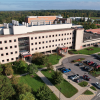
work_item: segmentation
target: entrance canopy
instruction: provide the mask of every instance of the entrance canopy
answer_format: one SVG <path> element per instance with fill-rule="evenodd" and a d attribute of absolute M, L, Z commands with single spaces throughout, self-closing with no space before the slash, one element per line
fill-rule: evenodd
<path fill-rule="evenodd" d="M 21 56 L 25 58 L 26 57 L 28 57 L 33 56 L 28 52 L 23 52 L 22 51 Z"/>

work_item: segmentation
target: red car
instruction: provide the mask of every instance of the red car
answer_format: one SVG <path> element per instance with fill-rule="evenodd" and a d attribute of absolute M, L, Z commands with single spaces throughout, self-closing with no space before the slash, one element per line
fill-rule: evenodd
<path fill-rule="evenodd" d="M 97 69 L 100 67 L 100 65 L 95 66 L 96 70 Z"/>
<path fill-rule="evenodd" d="M 92 79 L 87 76 L 87 75 L 83 75 L 83 78 L 89 81 Z"/>
<path fill-rule="evenodd" d="M 90 65 L 94 63 L 95 62 L 91 61 L 87 64 Z"/>

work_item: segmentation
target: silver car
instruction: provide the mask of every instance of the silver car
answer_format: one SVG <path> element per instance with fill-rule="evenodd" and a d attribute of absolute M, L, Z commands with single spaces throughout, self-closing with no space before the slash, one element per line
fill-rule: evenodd
<path fill-rule="evenodd" d="M 95 85 L 96 87 L 100 89 L 100 83 L 96 82 Z"/>
<path fill-rule="evenodd" d="M 79 78 L 79 74 L 76 74 L 69 77 L 73 80 Z"/>

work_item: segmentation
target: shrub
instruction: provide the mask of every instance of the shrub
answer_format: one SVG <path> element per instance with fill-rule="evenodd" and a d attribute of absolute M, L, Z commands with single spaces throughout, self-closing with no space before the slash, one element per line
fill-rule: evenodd
<path fill-rule="evenodd" d="M 52 64 L 50 63 L 47 64 L 47 69 L 50 70 L 54 69 L 53 68 Z"/>
<path fill-rule="evenodd" d="M 79 83 L 78 84 L 82 87 L 84 87 L 88 85 L 88 82 L 84 81 Z"/>
<path fill-rule="evenodd" d="M 90 87 L 90 88 L 96 91 L 96 88 L 93 86 Z"/>
<path fill-rule="evenodd" d="M 52 55 L 57 55 L 57 53 L 55 53 Z"/>
<path fill-rule="evenodd" d="M 88 95 L 92 95 L 93 93 L 91 91 L 87 90 L 82 94 Z"/>

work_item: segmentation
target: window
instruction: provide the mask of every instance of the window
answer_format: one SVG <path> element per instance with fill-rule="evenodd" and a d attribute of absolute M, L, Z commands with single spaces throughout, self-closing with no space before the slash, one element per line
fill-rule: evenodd
<path fill-rule="evenodd" d="M 51 35 L 48 36 L 51 37 Z"/>
<path fill-rule="evenodd" d="M 1 56 L 4 56 L 4 54 L 1 54 Z"/>
<path fill-rule="evenodd" d="M 35 42 L 35 45 L 37 45 L 37 42 Z"/>
<path fill-rule="evenodd" d="M 5 54 L 8 55 L 8 53 Z"/>
<path fill-rule="evenodd" d="M 7 43 L 7 41 L 4 41 L 4 43 Z"/>
<path fill-rule="evenodd" d="M 68 42 L 67 43 L 68 45 Z"/>
<path fill-rule="evenodd" d="M 70 34 L 71 36 L 71 33 Z"/>
<path fill-rule="evenodd" d="M 61 39 L 62 41 L 64 40 L 62 39 Z"/>
<path fill-rule="evenodd" d="M 51 45 L 48 46 L 51 47 Z"/>
<path fill-rule="evenodd" d="M 54 37 L 54 35 L 51 36 Z"/>
<path fill-rule="evenodd" d="M 31 37 L 31 40 L 33 40 L 33 37 Z"/>
<path fill-rule="evenodd" d="M 48 38 L 48 36 L 45 37 Z"/>
<path fill-rule="evenodd" d="M 51 41 L 54 42 L 54 40 Z"/>
<path fill-rule="evenodd" d="M 9 42 L 12 42 L 12 40 L 9 40 Z"/>
<path fill-rule="evenodd" d="M 59 35 L 60 37 L 60 34 Z"/>
<path fill-rule="evenodd" d="M 44 36 L 41 37 L 44 38 Z"/>
<path fill-rule="evenodd" d="M 16 57 L 16 60 L 18 60 L 18 57 Z"/>
<path fill-rule="evenodd" d="M 2 46 L 1 48 L 0 46 L 0 50 L 3 50 Z"/>
<path fill-rule="evenodd" d="M 41 49 L 41 47 L 38 48 Z"/>
<path fill-rule="evenodd" d="M 42 48 L 44 49 L 44 45 Z"/>
<path fill-rule="evenodd" d="M 1 61 L 4 62 L 4 60 Z"/>
<path fill-rule="evenodd" d="M 33 47 L 32 50 L 33 52 Z"/>
<path fill-rule="evenodd" d="M 54 47 L 54 45 L 51 46 Z"/>
<path fill-rule="evenodd" d="M 41 39 L 40 35 L 39 38 L 40 39 Z"/>
<path fill-rule="evenodd" d="M 66 45 L 66 43 L 63 44 Z"/>
<path fill-rule="evenodd" d="M 14 60 L 14 58 L 11 58 L 11 60 Z"/>
<path fill-rule="evenodd" d="M 44 44 L 44 41 L 41 42 Z"/>
<path fill-rule="evenodd" d="M 57 38 L 55 41 L 57 42 Z"/>
<path fill-rule="evenodd" d="M 68 43 L 71 44 L 71 42 Z"/>
<path fill-rule="evenodd" d="M 48 41 L 51 42 L 51 40 Z"/>
<path fill-rule="evenodd" d="M 66 38 L 63 39 L 66 40 Z"/>
<path fill-rule="evenodd" d="M 10 53 L 13 54 L 13 52 Z"/>
<path fill-rule="evenodd" d="M 63 34 L 62 35 L 63 37 Z"/>
<path fill-rule="evenodd" d="M 56 36 L 57 38 L 57 33 Z"/>
<path fill-rule="evenodd" d="M 9 59 L 6 60 L 9 61 Z"/>
<path fill-rule="evenodd" d="M 45 47 L 48 48 L 48 46 Z"/>
<path fill-rule="evenodd" d="M 37 48 L 34 49 L 37 50 Z"/>
<path fill-rule="evenodd" d="M 57 45 L 60 46 L 60 44 Z"/>
<path fill-rule="evenodd" d="M 67 39 L 68 41 L 68 38 Z"/>
<path fill-rule="evenodd" d="M 16 42 L 16 39 L 14 39 L 14 42 Z"/>
<path fill-rule="evenodd" d="M 12 46 L 9 47 L 12 48 Z"/>
<path fill-rule="evenodd" d="M 8 49 L 8 47 L 5 47 L 5 49 Z"/>
<path fill-rule="evenodd" d="M 15 45 L 15 48 L 17 48 L 17 45 Z"/>
<path fill-rule="evenodd" d="M 66 33 L 65 34 L 66 36 Z"/>
<path fill-rule="evenodd" d="M 71 37 L 70 38 L 71 40 Z"/>
<path fill-rule="evenodd" d="M 63 43 L 60 44 L 63 45 Z"/>
<path fill-rule="evenodd" d="M 57 44 L 54 45 L 57 46 Z"/>
<path fill-rule="evenodd" d="M 0 44 L 2 44 L 2 41 L 0 41 Z"/>
<path fill-rule="evenodd" d="M 69 35 L 69 33 L 66 34 Z"/>
<path fill-rule="evenodd" d="M 48 41 L 45 42 L 48 43 Z"/>
<path fill-rule="evenodd" d="M 15 55 L 17 52 L 18 51 L 15 51 Z"/>
<path fill-rule="evenodd" d="M 34 38 L 37 39 L 37 37 Z"/>
<path fill-rule="evenodd" d="M 41 44 L 41 42 L 38 43 Z"/>
<path fill-rule="evenodd" d="M 60 39 L 59 40 L 60 42 Z"/>
<path fill-rule="evenodd" d="M 33 43 L 30 44 L 33 45 Z"/>

